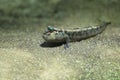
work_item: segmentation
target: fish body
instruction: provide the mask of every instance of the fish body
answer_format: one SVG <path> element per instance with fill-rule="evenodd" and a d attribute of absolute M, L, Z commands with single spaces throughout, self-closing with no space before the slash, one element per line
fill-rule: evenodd
<path fill-rule="evenodd" d="M 63 30 L 51 27 L 48 27 L 48 31 L 43 34 L 43 40 L 44 38 L 46 42 L 55 42 L 53 43 L 57 42 L 55 43 L 62 42 L 73 41 L 77 41 L 87 38 L 94 36 L 100 33 L 106 29 L 104 28 L 108 27 L 106 26 L 112 23 L 110 22 L 103 22 L 103 23 L 97 26 L 89 26 L 82 29 L 80 28 L 67 29 Z"/>

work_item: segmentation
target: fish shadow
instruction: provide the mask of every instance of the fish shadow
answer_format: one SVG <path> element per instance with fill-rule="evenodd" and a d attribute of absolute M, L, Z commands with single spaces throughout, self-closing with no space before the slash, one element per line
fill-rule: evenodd
<path fill-rule="evenodd" d="M 61 46 L 66 43 L 63 42 L 59 43 L 46 42 L 42 42 L 44 43 L 40 44 L 41 47 L 48 48 L 52 48 Z"/>
<path fill-rule="evenodd" d="M 60 42 L 56 43 L 52 42 L 44 42 L 40 44 L 40 47 L 49 48 L 59 47 L 63 45 L 64 45 L 65 48 L 66 42 Z M 79 42 L 82 40 L 77 40 L 79 41 L 73 41 L 69 43 Z"/>
<path fill-rule="evenodd" d="M 40 44 L 41 47 L 48 48 L 52 48 L 61 46 L 66 44 L 66 42 L 61 42 L 57 43 L 51 42 L 44 42 Z M 88 37 L 83 39 L 82 40 L 72 41 L 69 43 L 80 42 L 83 40 L 85 40 L 92 37 Z M 94 36 L 95 36 L 95 35 L 94 34 Z"/>

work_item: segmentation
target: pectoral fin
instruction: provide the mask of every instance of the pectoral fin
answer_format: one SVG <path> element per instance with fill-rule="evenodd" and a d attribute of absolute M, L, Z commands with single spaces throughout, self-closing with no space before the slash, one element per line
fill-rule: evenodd
<path fill-rule="evenodd" d="M 64 46 L 65 49 L 69 48 L 69 44 L 70 40 L 68 36 L 66 39 L 66 42 Z"/>

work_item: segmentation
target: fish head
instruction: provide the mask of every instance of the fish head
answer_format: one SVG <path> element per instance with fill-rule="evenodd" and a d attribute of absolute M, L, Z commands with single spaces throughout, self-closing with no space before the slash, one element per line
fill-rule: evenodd
<path fill-rule="evenodd" d="M 67 36 L 64 31 L 48 31 L 43 34 L 43 39 L 48 42 L 65 42 Z"/>

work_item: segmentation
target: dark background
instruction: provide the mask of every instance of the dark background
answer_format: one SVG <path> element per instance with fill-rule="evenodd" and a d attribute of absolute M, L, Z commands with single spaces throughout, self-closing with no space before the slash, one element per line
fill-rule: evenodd
<path fill-rule="evenodd" d="M 110 20 L 116 26 L 120 24 L 120 14 L 119 16 L 120 10 L 120 1 L 118 0 L 0 0 L 0 27 L 4 28 L 5 27 L 9 28 L 8 26 L 20 25 L 29 24 L 52 24 L 52 22 L 59 22 L 69 18 L 71 16 L 77 20 L 83 21 L 84 19 L 89 20 L 95 20 L 103 18 Z M 78 15 L 77 16 L 77 17 L 74 16 Z"/>

